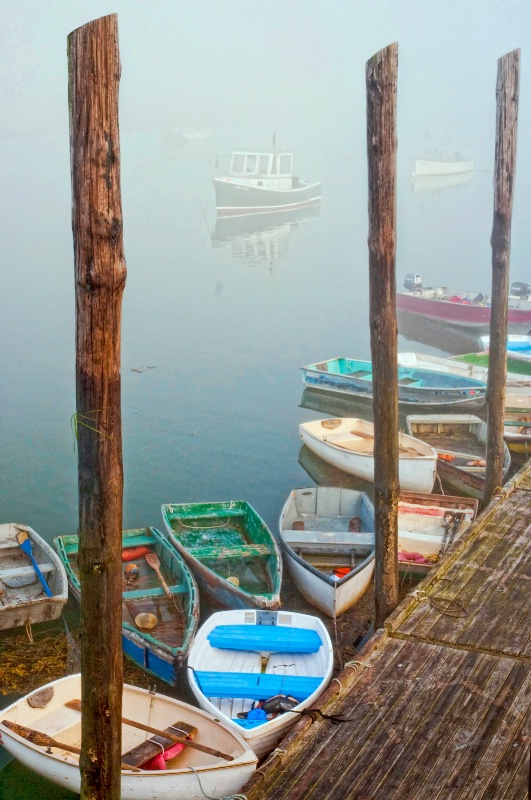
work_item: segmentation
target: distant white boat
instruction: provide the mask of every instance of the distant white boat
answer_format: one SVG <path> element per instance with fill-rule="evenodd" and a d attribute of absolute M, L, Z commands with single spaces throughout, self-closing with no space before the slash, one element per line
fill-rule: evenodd
<path fill-rule="evenodd" d="M 299 425 L 300 437 L 305 445 L 314 453 L 324 460 L 341 470 L 370 482 L 374 481 L 374 423 L 357 418 L 338 418 L 312 421 Z M 431 492 L 435 481 L 437 464 L 437 453 L 434 448 L 415 438 L 403 433 L 399 433 L 399 477 L 401 488 L 406 491 Z"/>
<path fill-rule="evenodd" d="M 459 160 L 455 158 L 447 158 L 443 157 L 439 159 L 415 159 L 415 176 L 433 176 L 452 175 L 474 171 L 474 161 Z"/>
<path fill-rule="evenodd" d="M 171 129 L 172 133 L 175 137 L 184 141 L 190 142 L 204 140 L 210 136 L 210 130 L 187 127 L 175 127 Z"/>

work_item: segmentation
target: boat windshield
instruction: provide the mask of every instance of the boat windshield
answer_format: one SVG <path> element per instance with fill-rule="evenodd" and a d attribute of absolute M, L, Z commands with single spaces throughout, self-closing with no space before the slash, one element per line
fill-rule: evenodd
<path fill-rule="evenodd" d="M 271 175 L 280 176 L 292 176 L 292 153 L 252 153 L 236 152 L 232 154 L 231 167 L 230 171 L 232 175 L 245 176 L 267 176 Z"/>

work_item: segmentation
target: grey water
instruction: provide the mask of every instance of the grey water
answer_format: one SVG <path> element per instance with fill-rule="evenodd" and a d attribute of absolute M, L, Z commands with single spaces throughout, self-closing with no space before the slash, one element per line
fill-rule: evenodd
<path fill-rule="evenodd" d="M 122 356 L 122 399 L 124 467 L 124 528 L 161 525 L 160 504 L 237 499 L 248 500 L 275 532 L 280 510 L 291 488 L 328 480 L 318 460 L 301 453 L 297 425 L 316 416 L 343 413 L 303 393 L 299 366 L 338 355 L 371 358 L 368 322 L 367 180 L 363 150 L 354 159 L 349 129 L 334 141 L 292 123 L 282 135 L 294 149 L 296 168 L 303 179 L 322 181 L 321 206 L 296 214 L 217 221 L 211 179 L 229 166 L 225 157 L 232 149 L 268 147 L 269 132 L 255 127 L 214 130 L 207 139 L 181 144 L 164 130 L 123 134 L 121 144 L 125 249 L 128 269 L 123 305 Z M 31 525 L 47 539 L 77 530 L 77 459 L 72 421 L 75 410 L 74 294 L 70 204 L 68 137 L 0 138 L 0 167 L 6 196 L 11 198 L 2 243 L 4 267 L 2 320 L 2 519 Z M 426 280 L 485 291 L 490 287 L 489 231 L 492 211 L 492 171 L 486 158 L 466 184 L 419 191 L 410 177 L 411 160 L 406 153 L 398 159 L 397 186 L 398 232 L 397 283 L 406 272 L 420 272 Z M 402 320 L 398 348 L 441 354 L 473 350 L 474 336 Z M 35 786 L 26 794 L 26 770 L 13 761 L 0 774 L 0 787 L 16 785 L 19 800 L 35 796 Z M 514 279 L 528 280 L 527 265 L 520 256 L 513 265 Z M 54 798 L 70 796 L 45 782 L 40 796 Z"/>

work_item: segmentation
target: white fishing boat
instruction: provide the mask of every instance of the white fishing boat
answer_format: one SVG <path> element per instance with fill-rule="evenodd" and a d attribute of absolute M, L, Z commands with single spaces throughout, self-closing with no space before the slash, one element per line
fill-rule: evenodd
<path fill-rule="evenodd" d="M 240 610 L 213 613 L 199 630 L 191 647 L 188 662 L 188 675 L 191 688 L 200 706 L 237 731 L 258 757 L 268 754 L 300 717 L 301 712 L 315 705 L 330 680 L 333 667 L 333 654 L 331 641 L 323 622 L 314 616 L 287 611 Z"/>
<path fill-rule="evenodd" d="M 257 758 L 238 732 L 207 713 L 179 700 L 125 684 L 123 690 L 121 800 L 172 800 L 179 797 L 188 800 L 204 800 L 205 796 L 224 797 L 237 793 L 255 771 Z M 74 674 L 52 682 L 17 701 L 0 712 L 0 739 L 6 750 L 28 768 L 58 785 L 75 792 L 80 793 L 79 751 L 81 744 L 81 675 Z M 160 736 L 146 730 L 145 726 L 158 729 Z M 176 742 L 175 737 L 184 739 L 187 744 Z"/>
<path fill-rule="evenodd" d="M 274 139 L 272 151 L 241 151 L 232 153 L 229 175 L 214 179 L 217 216 L 242 216 L 250 214 L 259 214 L 291 210 L 319 203 L 321 199 L 321 183 L 310 183 L 295 176 L 293 170 L 293 153 L 277 149 Z"/>
<path fill-rule="evenodd" d="M 509 334 L 506 341 L 507 357 L 513 360 L 520 361 L 528 364 L 531 360 L 531 336 L 527 335 Z M 490 336 L 481 336 L 480 340 L 483 346 L 483 349 L 488 351 L 490 347 Z M 528 297 L 526 294 L 526 301 Z"/>
<path fill-rule="evenodd" d="M 465 414 L 430 414 L 426 415 L 409 415 L 406 419 L 406 428 L 408 433 L 432 446 L 438 453 L 437 469 L 440 477 L 453 490 L 482 500 L 484 492 L 486 470 L 487 424 L 477 416 Z M 504 442 L 503 480 L 507 475 L 511 462 L 510 450 Z"/>
<path fill-rule="evenodd" d="M 282 509 L 279 520 L 280 538 L 293 581 L 303 596 L 312 604 L 331 617 L 336 617 L 358 602 L 369 586 L 374 570 L 374 507 L 367 494 L 356 490 L 334 487 L 317 486 L 292 490 Z"/>
<path fill-rule="evenodd" d="M 426 575 L 449 547 L 464 535 L 477 515 L 478 507 L 478 499 L 448 495 L 428 494 L 409 492 L 401 492 L 398 504 L 398 561 L 399 571 L 407 574 Z"/>
<path fill-rule="evenodd" d="M 335 418 L 307 422 L 299 426 L 300 437 L 305 445 L 314 453 L 337 468 L 370 482 L 374 481 L 374 423 L 357 418 Z M 400 486 L 407 491 L 431 492 L 436 477 L 437 453 L 433 447 L 400 431 L 398 445 Z"/>
<path fill-rule="evenodd" d="M 15 523 L 0 524 L 0 630 L 10 629 L 56 619 L 60 616 L 68 598 L 68 586 L 66 572 L 53 547 L 49 544 L 29 526 Z"/>

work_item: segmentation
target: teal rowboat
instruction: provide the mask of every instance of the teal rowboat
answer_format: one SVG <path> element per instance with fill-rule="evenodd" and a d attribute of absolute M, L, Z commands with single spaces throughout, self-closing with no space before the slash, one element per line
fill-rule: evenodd
<path fill-rule="evenodd" d="M 122 641 L 124 654 L 145 670 L 171 685 L 176 683 L 179 669 L 184 665 L 199 620 L 199 595 L 193 576 L 177 551 L 158 530 L 151 528 L 130 530 L 122 532 L 123 595 L 122 608 Z M 79 539 L 78 535 L 65 535 L 54 538 L 53 545 L 66 570 L 68 581 L 73 595 L 79 600 L 81 595 L 78 562 Z M 145 558 L 145 554 L 158 557 L 160 571 L 166 587 L 162 586 L 161 580 Z"/>
<path fill-rule="evenodd" d="M 162 514 L 169 539 L 186 561 L 195 575 L 201 590 L 223 607 L 239 609 L 253 607 L 263 609 L 278 609 L 280 605 L 280 592 L 282 576 L 282 560 L 278 545 L 268 527 L 251 505 L 244 501 L 225 501 L 221 502 L 184 504 L 167 504 L 162 506 Z"/>

